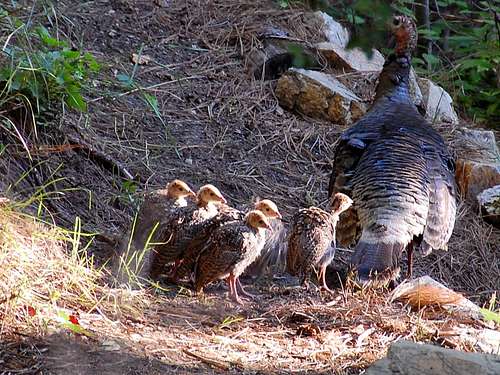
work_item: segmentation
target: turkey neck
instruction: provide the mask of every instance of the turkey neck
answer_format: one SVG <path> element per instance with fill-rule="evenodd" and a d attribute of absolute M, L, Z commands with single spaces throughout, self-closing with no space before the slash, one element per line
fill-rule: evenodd
<path fill-rule="evenodd" d="M 176 197 L 170 196 L 169 198 L 173 200 L 173 203 L 174 207 L 186 207 L 187 205 L 187 201 L 185 197 Z M 168 198 L 168 195 L 167 196 Z"/>
<path fill-rule="evenodd" d="M 197 204 L 197 208 L 200 209 L 205 210 L 214 216 L 217 212 L 218 210 L 216 204 L 210 201 L 211 202 L 201 201 L 203 200 L 198 200 Z"/>
<path fill-rule="evenodd" d="M 411 104 L 411 99 L 409 93 L 409 75 L 411 63 L 409 55 L 398 56 L 392 53 L 388 58 L 379 77 L 379 81 L 376 90 L 375 100 L 372 107 L 376 106 L 380 102 L 403 103 L 407 103 Z"/>
<path fill-rule="evenodd" d="M 340 213 L 338 211 L 334 211 L 329 214 L 330 218 L 329 218 L 331 223 L 334 227 L 336 226 L 339 220 Z"/>

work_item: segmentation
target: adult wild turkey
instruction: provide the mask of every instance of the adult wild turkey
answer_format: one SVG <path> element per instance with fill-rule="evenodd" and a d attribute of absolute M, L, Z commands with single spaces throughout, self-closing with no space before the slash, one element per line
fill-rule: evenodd
<path fill-rule="evenodd" d="M 357 271 L 358 280 L 364 284 L 370 281 L 374 284 L 384 283 L 396 277 L 399 270 L 398 264 L 404 249 L 408 252 L 408 272 L 411 276 L 412 254 L 414 245 L 420 245 L 420 249 L 425 256 L 434 249 L 445 249 L 454 227 L 456 208 L 456 188 L 454 178 L 454 162 L 442 138 L 420 114 L 410 98 L 409 91 L 409 74 L 412 51 L 416 44 L 416 26 L 410 18 L 397 15 L 392 22 L 392 31 L 396 41 L 396 51 L 389 56 L 380 75 L 374 103 L 364 117 L 342 134 L 335 150 L 333 170 L 329 185 L 329 196 L 341 191 L 353 198 L 354 206 L 342 215 L 337 230 L 337 240 L 344 246 L 356 243 L 350 265 Z"/>

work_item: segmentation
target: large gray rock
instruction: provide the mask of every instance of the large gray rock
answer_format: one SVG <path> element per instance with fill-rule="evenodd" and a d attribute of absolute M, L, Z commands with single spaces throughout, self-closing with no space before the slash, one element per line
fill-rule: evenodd
<path fill-rule="evenodd" d="M 276 94 L 281 106 L 290 110 L 295 110 L 312 117 L 326 119 L 338 124 L 346 125 L 350 124 L 362 116 L 366 111 L 366 107 L 357 96 L 333 76 L 321 72 L 301 69 L 292 68 L 279 79 L 276 90 Z"/>
<path fill-rule="evenodd" d="M 372 51 L 372 55 L 369 59 L 366 54 L 359 48 L 348 49 L 329 42 L 323 42 L 316 45 L 316 48 L 321 55 L 325 58 L 331 68 L 342 69 L 348 72 L 378 71 L 382 70 L 385 60 L 382 54 L 378 51 L 374 49 Z"/>
<path fill-rule="evenodd" d="M 398 341 L 391 345 L 388 352 L 387 357 L 376 362 L 366 370 L 365 375 L 470 375 L 474 374 L 489 375 L 496 375 L 500 374 L 500 357 L 496 355 L 472 353 L 467 353 L 427 344 L 418 344 L 407 341 Z"/>
<path fill-rule="evenodd" d="M 453 149 L 457 155 L 456 170 L 456 179 L 458 187 L 464 196 L 473 204 L 477 203 L 477 196 L 486 189 L 500 184 L 500 153 L 495 140 L 495 134 L 491 131 L 480 130 L 464 128 L 456 131 L 453 141 Z"/>
<path fill-rule="evenodd" d="M 321 11 L 318 11 L 313 14 L 320 20 L 322 25 L 321 30 L 325 37 L 326 41 L 340 47 L 345 48 L 349 41 L 350 36 L 348 30 L 335 20 L 329 15 Z"/>
<path fill-rule="evenodd" d="M 405 301 L 413 307 L 418 309 L 428 306 L 432 306 L 435 308 L 440 308 L 445 310 L 452 314 L 463 315 L 477 319 L 483 318 L 479 307 L 462 295 L 450 289 L 428 276 L 423 276 L 415 279 L 406 280 L 393 290 L 391 294 L 391 301 L 396 300 Z"/>
<path fill-rule="evenodd" d="M 493 225 L 498 228 L 500 228 L 500 184 L 493 187 L 485 190 L 478 195 L 477 198 L 480 209 L 481 207 L 481 212 L 485 221 Z"/>
<path fill-rule="evenodd" d="M 368 58 L 364 52 L 360 48 L 346 49 L 348 43 L 350 38 L 349 31 L 330 16 L 323 12 L 319 11 L 314 13 L 322 25 L 321 30 L 325 37 L 326 41 L 318 44 L 315 46 L 317 50 L 326 60 L 331 67 L 348 71 L 378 71 L 382 69 L 384 62 L 384 58 L 380 52 L 374 49 L 372 57 Z"/>
<path fill-rule="evenodd" d="M 445 90 L 428 79 L 419 78 L 418 81 L 423 97 L 423 103 L 426 114 L 425 116 L 428 121 L 433 122 L 445 122 L 454 124 L 458 123 L 458 116 L 453 107 L 453 101 L 450 95 Z"/>

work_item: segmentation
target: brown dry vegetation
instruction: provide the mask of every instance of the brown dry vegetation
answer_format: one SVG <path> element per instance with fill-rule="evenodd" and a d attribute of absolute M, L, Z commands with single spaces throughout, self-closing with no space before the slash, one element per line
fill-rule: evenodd
<path fill-rule="evenodd" d="M 342 127 L 282 111 L 273 93 L 274 82 L 255 81 L 245 71 L 243 55 L 258 42 L 255 35 L 270 24 L 288 30 L 293 37 L 313 42 L 320 38 L 309 11 L 298 9 L 281 10 L 271 1 L 166 1 L 163 8 L 151 1 L 104 0 L 84 2 L 59 1 L 48 22 L 63 36 L 93 53 L 104 66 L 90 97 L 88 114 L 65 113 L 57 115 L 32 143 L 34 160 L 30 162 L 20 147 L 9 146 L 0 159 L 0 189 L 19 202 L 35 196 L 27 210 L 41 209 L 41 217 L 71 230 L 44 227 L 8 208 L 1 208 L 0 267 L 0 313 L 4 319 L 0 339 L 0 362 L 7 368 L 33 373 L 42 369 L 56 373 L 123 373 L 130 370 L 145 373 L 185 373 L 230 370 L 249 373 L 301 372 L 356 373 L 383 355 L 391 342 L 400 338 L 434 342 L 471 351 L 471 345 L 441 334 L 460 324 L 481 325 L 434 311 L 413 312 L 401 304 L 388 302 L 385 292 L 356 292 L 338 290 L 334 296 L 305 292 L 278 278 L 254 287 L 260 299 L 242 308 L 227 302 L 221 285 L 209 289 L 204 300 L 198 300 L 183 289 L 172 288 L 162 292 L 115 290 L 105 286 L 106 271 L 90 270 L 86 253 L 71 249 L 86 243 L 73 232 L 75 217 L 81 218 L 84 232 L 124 235 L 136 202 L 136 194 L 128 194 L 117 171 L 108 169 L 96 155 L 104 155 L 135 177 L 138 192 L 159 187 L 176 176 L 196 186 L 209 182 L 218 186 L 233 204 L 245 203 L 256 196 L 273 198 L 286 216 L 301 206 L 324 203 L 333 147 Z M 427 274 L 483 305 L 500 288 L 499 265 L 500 232 L 483 223 L 468 206 L 462 203 L 448 251 L 417 260 L 417 274 Z M 145 103 L 139 90 L 128 91 L 119 85 L 115 74 L 132 72 L 131 55 L 141 49 L 153 62 L 139 67 L 134 80 L 146 91 L 157 96 L 164 124 Z M 61 308 L 80 313 L 80 323 L 94 335 L 69 338 L 54 317 Z M 374 77 L 343 76 L 346 80 L 357 78 L 357 94 L 369 101 Z M 101 265 L 114 250 L 94 239 L 89 248 Z M 60 148 L 64 152 L 39 151 L 44 147 L 69 143 L 84 144 L 96 152 Z M 34 17 L 47 22 L 43 7 L 34 7 Z M 336 263 L 342 266 L 350 251 L 340 251 Z M 441 129 L 448 138 L 453 136 L 453 128 L 445 125 Z M 20 180 L 22 173 L 36 164 L 37 168 Z M 31 318 L 26 305 L 36 308 L 36 315 Z M 24 281 L 11 277 L 19 271 Z M 41 184 L 58 181 L 40 190 Z M 52 336 L 46 340 L 47 325 Z"/>

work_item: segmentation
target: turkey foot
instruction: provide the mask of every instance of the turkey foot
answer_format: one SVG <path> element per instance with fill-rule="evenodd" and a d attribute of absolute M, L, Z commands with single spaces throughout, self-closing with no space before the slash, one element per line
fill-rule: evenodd
<path fill-rule="evenodd" d="M 238 296 L 237 287 L 237 282 L 235 277 L 232 273 L 226 278 L 226 282 L 229 284 L 230 292 L 230 298 L 235 302 L 240 305 L 244 305 L 244 301 Z"/>
<path fill-rule="evenodd" d="M 250 299 L 253 299 L 257 297 L 257 296 L 246 291 L 243 287 L 239 279 L 240 278 L 236 278 L 236 287 L 239 288 L 240 293 L 244 296 Z"/>
<path fill-rule="evenodd" d="M 326 270 L 327 266 L 325 265 L 323 266 L 321 266 L 320 272 L 317 279 L 321 281 L 320 291 L 321 290 L 325 291 L 331 294 L 335 293 L 327 286 L 326 281 Z"/>

